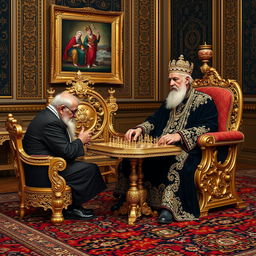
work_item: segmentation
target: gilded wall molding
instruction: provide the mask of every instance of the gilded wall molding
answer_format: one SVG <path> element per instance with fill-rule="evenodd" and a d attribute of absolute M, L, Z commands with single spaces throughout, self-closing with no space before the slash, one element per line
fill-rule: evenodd
<path fill-rule="evenodd" d="M 135 103 L 118 103 L 118 109 L 121 111 L 135 111 L 140 110 L 138 111 L 152 110 L 156 109 L 160 107 L 161 103 L 157 102 L 149 102 L 151 103 L 145 102 L 137 102 Z"/>
<path fill-rule="evenodd" d="M 17 99 L 30 99 L 28 100 L 42 99 L 43 86 L 42 59 L 43 56 L 42 51 L 42 32 L 41 28 L 42 20 L 42 0 L 18 0 L 17 7 L 17 34 L 18 36 L 16 46 L 15 48 L 17 52 Z"/>
<path fill-rule="evenodd" d="M 6 112 L 10 113 L 17 112 L 37 112 L 43 110 L 45 108 L 45 104 L 34 104 L 36 105 L 29 104 L 13 105 L 9 105 L 5 104 L 7 105 L 0 105 L 0 112 Z"/>
<path fill-rule="evenodd" d="M 243 110 L 248 111 L 255 111 L 256 109 L 256 103 L 245 103 L 243 107 Z"/>

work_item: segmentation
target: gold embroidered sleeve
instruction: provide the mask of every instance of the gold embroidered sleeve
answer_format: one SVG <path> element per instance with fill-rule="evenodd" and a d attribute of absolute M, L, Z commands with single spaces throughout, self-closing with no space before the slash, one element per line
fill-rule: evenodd
<path fill-rule="evenodd" d="M 198 137 L 203 134 L 208 132 L 211 129 L 204 127 L 206 126 L 200 126 L 198 127 L 194 127 L 187 129 L 182 130 L 178 132 L 182 138 L 182 143 L 184 147 L 184 150 L 188 152 L 189 151 L 196 147 Z"/>
<path fill-rule="evenodd" d="M 144 122 L 136 126 L 137 127 L 138 127 L 142 128 L 144 133 L 147 134 L 149 134 L 153 129 L 154 131 L 154 125 L 151 123 L 147 121 L 145 122 Z"/>

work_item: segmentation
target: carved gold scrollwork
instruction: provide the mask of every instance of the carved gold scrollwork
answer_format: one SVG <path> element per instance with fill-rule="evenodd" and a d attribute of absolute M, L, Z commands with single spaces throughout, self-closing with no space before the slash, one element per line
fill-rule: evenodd
<path fill-rule="evenodd" d="M 114 95 L 115 91 L 112 88 L 108 90 L 109 94 L 109 98 L 106 100 L 97 92 L 96 92 L 92 86 L 95 83 L 84 76 L 82 76 L 80 71 L 78 71 L 73 80 L 70 80 L 65 83 L 69 86 L 65 90 L 76 96 L 80 99 L 80 103 L 78 109 L 76 117 L 76 132 L 79 133 L 83 126 L 87 130 L 91 130 L 93 133 L 92 140 L 96 139 L 103 140 L 107 141 L 109 139 L 104 136 L 109 136 L 107 132 L 113 133 L 111 134 L 116 135 L 112 123 L 113 114 L 118 108 Z M 105 131 L 108 126 L 108 132 Z"/>
<path fill-rule="evenodd" d="M 0 135 L 0 145 L 4 145 L 2 144 L 7 140 L 9 140 L 9 135 Z"/>
<path fill-rule="evenodd" d="M 224 162 L 222 163 L 217 161 L 217 154 L 218 152 L 216 147 L 202 147 L 202 160 L 197 169 L 195 176 L 195 180 L 199 188 L 200 186 L 199 193 L 204 196 L 200 196 L 200 202 L 201 216 L 207 215 L 208 209 L 215 207 L 222 206 L 223 201 L 232 203 L 242 204 L 240 199 L 237 194 L 235 188 L 235 165 L 237 153 L 237 146 L 235 145 L 229 147 L 228 154 Z"/>
<path fill-rule="evenodd" d="M 45 210 L 50 209 L 52 209 L 52 205 L 51 204 L 53 199 L 53 195 L 51 193 L 47 192 L 44 193 L 40 191 L 41 192 L 30 191 L 26 191 L 25 196 L 25 206 L 26 208 L 35 207 L 41 207 Z M 72 201 L 70 192 L 64 192 L 63 194 L 63 198 L 64 208 L 66 208 Z"/>
<path fill-rule="evenodd" d="M 26 192 L 25 195 L 25 207 L 28 208 L 32 206 L 33 207 L 43 207 L 44 210 L 50 209 L 52 208 L 50 202 L 51 204 L 52 199 L 52 195 L 48 193 L 44 193 L 40 192 L 41 193 L 33 192 Z"/>
<path fill-rule="evenodd" d="M 58 172 L 64 170 L 66 167 L 66 163 L 63 159 L 59 158 L 60 159 L 56 158 L 53 160 L 51 160 L 49 168 L 49 173 L 48 171 L 49 178 L 52 184 L 52 188 L 54 192 L 54 194 L 55 192 L 57 197 L 58 196 L 60 195 L 56 192 L 63 192 L 66 186 L 66 182 L 64 178 L 58 174 Z M 59 160 L 56 160 L 57 159 Z"/>
<path fill-rule="evenodd" d="M 94 108 L 89 104 L 87 104 L 84 102 L 82 102 L 79 106 L 78 111 L 76 115 L 76 119 L 77 123 L 76 124 L 77 130 L 79 130 L 83 127 L 87 130 L 91 130 L 91 128 L 95 126 L 97 119 L 96 117 L 95 119 L 96 112 Z"/>

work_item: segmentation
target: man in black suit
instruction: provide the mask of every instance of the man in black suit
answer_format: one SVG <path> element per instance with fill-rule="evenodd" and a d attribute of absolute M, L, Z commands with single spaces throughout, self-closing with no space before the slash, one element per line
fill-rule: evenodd
<path fill-rule="evenodd" d="M 67 168 L 59 174 L 64 177 L 67 183 L 72 189 L 72 195 L 73 203 L 64 213 L 64 218 L 85 219 L 91 219 L 95 216 L 92 210 L 83 208 L 82 204 L 88 201 L 106 188 L 106 184 L 104 182 L 97 165 L 80 161 L 75 161 L 76 158 L 84 155 L 84 145 L 90 141 L 92 132 L 82 129 L 76 139 L 75 134 L 75 117 L 78 109 L 79 101 L 75 96 L 66 92 L 62 92 L 55 97 L 49 105 L 34 118 L 28 127 L 23 140 L 23 147 L 27 154 L 32 155 L 49 155 L 64 158 L 67 162 Z M 37 187 L 49 187 L 50 183 L 46 167 L 34 166 L 25 165 L 25 173 L 27 185 Z"/>

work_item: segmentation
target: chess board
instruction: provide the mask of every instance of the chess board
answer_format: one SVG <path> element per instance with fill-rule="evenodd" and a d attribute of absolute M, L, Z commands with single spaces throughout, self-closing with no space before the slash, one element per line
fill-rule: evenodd
<path fill-rule="evenodd" d="M 116 138 L 118 139 L 113 139 L 108 142 L 94 143 L 90 144 L 87 148 L 88 152 L 106 155 L 114 157 L 128 157 L 139 158 L 152 157 L 161 156 L 176 155 L 181 152 L 181 148 L 177 146 L 173 145 L 158 145 L 157 140 L 149 139 L 145 140 L 141 140 L 129 142 L 121 138 Z"/>

